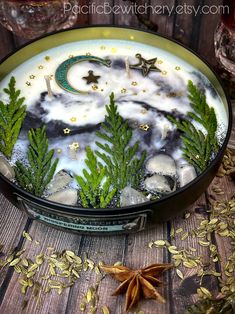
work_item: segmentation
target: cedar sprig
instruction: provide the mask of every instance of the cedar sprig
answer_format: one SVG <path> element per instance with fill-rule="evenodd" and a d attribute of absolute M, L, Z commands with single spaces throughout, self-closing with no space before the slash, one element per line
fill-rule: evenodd
<path fill-rule="evenodd" d="M 144 162 L 146 158 L 146 150 L 141 153 L 139 159 L 137 156 L 139 148 L 139 142 L 137 142 L 132 146 L 129 145 L 133 134 L 132 130 L 129 126 L 128 121 L 124 121 L 118 112 L 114 99 L 114 95 L 113 92 L 110 96 L 110 104 L 106 108 L 107 114 L 105 117 L 105 122 L 101 126 L 101 131 L 96 133 L 99 138 L 105 141 L 105 143 L 96 142 L 96 145 L 104 152 L 97 151 L 95 152 L 97 156 L 103 160 L 106 165 L 108 176 L 112 178 L 112 182 L 118 192 L 129 184 L 134 187 L 138 187 L 141 179 L 143 170 L 142 170 Z"/>
<path fill-rule="evenodd" d="M 45 189 L 52 179 L 56 170 L 57 165 L 59 160 L 57 158 L 53 163 L 54 150 L 48 150 L 48 140 L 46 134 L 46 128 L 47 127 L 43 126 L 35 130 L 31 129 L 28 133 L 28 138 L 30 143 L 28 148 L 28 152 L 27 154 L 29 166 L 25 166 L 22 162 L 18 161 L 17 160 L 15 169 L 16 171 L 16 178 L 19 185 L 27 191 L 37 196 L 42 196 Z"/>
<path fill-rule="evenodd" d="M 183 134 L 181 138 L 183 142 L 183 154 L 185 159 L 196 168 L 199 173 L 206 169 L 210 161 L 213 154 L 217 152 L 218 148 L 218 143 L 216 135 L 217 129 L 217 120 L 214 108 L 210 107 L 207 103 L 205 94 L 196 86 L 194 85 L 192 81 L 189 81 L 188 86 L 188 96 L 191 105 L 194 112 L 188 112 L 188 118 L 184 120 L 178 120 L 172 116 L 168 116 L 168 119 L 176 125 L 176 126 Z M 192 120 L 197 121 L 204 129 L 204 133 L 201 129 L 196 128 L 192 121 Z"/>
<path fill-rule="evenodd" d="M 111 188 L 111 178 L 107 174 L 107 169 L 102 164 L 98 162 L 97 158 L 91 148 L 88 145 L 86 148 L 86 158 L 85 162 L 89 170 L 83 169 L 83 173 L 84 177 L 80 176 L 77 176 L 76 179 L 80 187 L 80 199 L 83 207 L 87 208 L 91 207 L 96 208 L 106 208 L 110 203 L 117 191 L 116 188 Z"/>
<path fill-rule="evenodd" d="M 15 84 L 16 86 L 16 81 L 14 77 L 11 77 L 8 87 L 2 90 L 8 95 L 9 100 L 7 104 L 0 100 L 0 151 L 9 159 L 12 155 L 13 149 L 20 133 L 21 127 L 26 115 L 26 105 L 24 105 L 25 98 L 20 96 L 21 91 L 16 89 Z"/>

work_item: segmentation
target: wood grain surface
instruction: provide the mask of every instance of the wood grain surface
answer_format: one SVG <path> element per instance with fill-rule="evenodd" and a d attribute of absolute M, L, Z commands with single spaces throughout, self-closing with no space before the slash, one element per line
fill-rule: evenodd
<path fill-rule="evenodd" d="M 200 199 L 186 211 L 192 214 L 187 220 L 182 216 L 170 222 L 157 225 L 152 229 L 136 234 L 126 236 L 96 237 L 77 235 L 59 231 L 28 218 L 18 209 L 13 206 L 0 194 L 0 244 L 3 244 L 5 253 L 14 248 L 20 249 L 24 248 L 27 252 L 27 256 L 32 258 L 41 252 L 45 252 L 49 246 L 58 251 L 71 250 L 82 257 L 86 253 L 92 260 L 97 261 L 101 260 L 108 264 L 113 264 L 119 260 L 129 267 L 138 268 L 154 263 L 171 263 L 171 258 L 166 249 L 149 248 L 148 243 L 153 240 L 165 239 L 180 249 L 194 246 L 197 250 L 197 254 L 202 255 L 205 261 L 209 259 L 210 253 L 208 247 L 199 246 L 196 238 L 188 237 L 186 241 L 181 240 L 182 233 L 178 234 L 175 238 L 171 238 L 170 231 L 172 227 L 176 229 L 182 228 L 184 232 L 189 231 L 198 226 L 198 222 L 208 215 L 204 209 L 208 207 L 207 196 L 214 193 L 210 187 Z M 28 304 L 26 310 L 21 310 L 23 297 L 20 291 L 18 280 L 19 275 L 10 268 L 6 267 L 0 271 L 0 314 L 22 313 L 59 314 L 70 314 L 81 313 L 80 306 L 87 289 L 95 283 L 96 277 L 93 272 L 83 272 L 77 283 L 71 288 L 66 290 L 60 295 L 55 291 L 43 297 L 42 302 L 38 303 L 32 294 L 27 294 Z M 191 15 L 158 15 L 148 12 L 146 19 L 158 24 L 158 32 L 177 40 L 196 51 L 213 65 L 216 63 L 214 55 L 213 38 L 214 31 L 219 19 L 219 15 L 201 15 L 195 17 Z M 164 286 L 159 290 L 165 297 L 168 302 L 162 306 L 153 301 L 145 301 L 141 303 L 141 310 L 146 314 L 182 314 L 185 309 L 197 299 L 196 292 L 199 285 L 195 270 L 181 268 L 186 278 L 182 281 L 173 270 L 164 275 Z M 101 313 L 102 306 L 107 305 L 112 313 L 120 314 L 124 312 L 124 297 L 112 297 L 111 293 L 117 286 L 116 282 L 106 276 L 99 288 L 99 309 L 96 313 Z M 145 28 L 133 14 L 127 15 L 78 15 L 78 25 L 99 24 L 108 24 L 127 25 Z M 0 26 L 0 59 L 27 41 L 14 35 Z M 229 199 L 235 192 L 234 183 L 226 176 L 222 179 L 215 178 L 216 183 L 220 185 L 225 193 L 224 198 Z M 214 240 L 222 259 L 222 264 L 231 252 L 229 243 L 216 236 Z M 217 280 L 213 277 L 208 276 L 203 285 L 216 294 L 219 289 Z M 167 5 L 182 4 L 186 1 L 176 0 L 158 0 L 157 5 Z M 210 4 L 214 1 L 190 0 L 186 2 L 191 5 Z M 24 229 L 33 237 L 34 241 L 30 242 L 21 236 Z M 117 4 L 125 4 L 129 2 L 106 0 L 110 5 Z M 104 3 L 100 0 L 92 0 L 96 5 Z M 41 269 L 38 276 L 44 274 L 45 269 Z M 220 264 L 216 263 L 214 268 L 219 270 Z M 157 4 L 154 0 L 147 3 Z M 235 133 L 230 143 L 235 140 Z M 216 1 L 217 5 L 223 1 Z M 79 3 L 87 3 L 85 0 Z"/>

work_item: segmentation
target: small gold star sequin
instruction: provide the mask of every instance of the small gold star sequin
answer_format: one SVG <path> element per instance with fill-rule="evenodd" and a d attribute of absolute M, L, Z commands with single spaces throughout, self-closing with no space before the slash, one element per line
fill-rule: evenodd
<path fill-rule="evenodd" d="M 101 51 L 102 50 L 105 50 L 106 48 L 106 47 L 102 45 L 103 46 L 100 46 Z"/>
<path fill-rule="evenodd" d="M 54 75 L 52 73 L 50 76 L 49 74 L 49 78 L 51 81 L 54 77 Z"/>
<path fill-rule="evenodd" d="M 56 151 L 59 155 L 60 153 L 61 155 L 62 151 L 61 149 L 57 149 Z"/>
<path fill-rule="evenodd" d="M 130 84 L 133 86 L 137 86 L 139 84 L 135 81 L 134 81 Z"/>
<path fill-rule="evenodd" d="M 124 87 L 121 91 L 121 93 L 126 93 L 127 91 Z"/>
<path fill-rule="evenodd" d="M 31 86 L 31 84 L 28 80 L 25 84 L 28 86 Z"/>
<path fill-rule="evenodd" d="M 35 79 L 36 76 L 35 75 L 31 75 L 28 77 L 32 80 Z"/>
<path fill-rule="evenodd" d="M 45 59 L 46 61 L 50 61 L 51 57 L 50 56 L 46 56 Z"/>
<path fill-rule="evenodd" d="M 75 142 L 70 145 L 69 146 L 70 149 L 73 150 L 77 150 L 80 146 L 78 142 Z"/>
<path fill-rule="evenodd" d="M 92 89 L 95 90 L 99 89 L 98 88 L 98 86 L 96 85 L 92 85 Z"/>
<path fill-rule="evenodd" d="M 176 66 L 175 69 L 176 70 L 178 71 L 182 69 L 181 68 L 180 66 Z"/>
<path fill-rule="evenodd" d="M 141 124 L 139 127 L 140 129 L 144 131 L 148 131 L 150 127 L 148 124 Z"/>
<path fill-rule="evenodd" d="M 71 54 L 70 56 L 69 54 L 69 58 L 73 58 L 75 56 Z"/>
<path fill-rule="evenodd" d="M 70 134 L 71 130 L 68 128 L 66 128 L 63 130 L 64 134 Z"/>
<path fill-rule="evenodd" d="M 40 69 L 40 70 L 44 68 L 41 64 L 40 66 L 39 64 L 38 69 Z"/>
<path fill-rule="evenodd" d="M 164 76 L 168 75 L 167 74 L 167 71 L 163 71 L 160 73 Z"/>
<path fill-rule="evenodd" d="M 159 64 L 163 64 L 163 61 L 162 60 L 158 60 L 157 63 Z"/>
<path fill-rule="evenodd" d="M 141 114 L 146 114 L 147 113 L 147 109 L 141 109 Z"/>
<path fill-rule="evenodd" d="M 75 117 L 73 117 L 71 118 L 70 119 L 71 122 L 76 122 L 77 120 L 77 118 Z"/>
<path fill-rule="evenodd" d="M 117 52 L 117 48 L 112 48 L 111 51 L 112 53 L 116 53 Z"/>
<path fill-rule="evenodd" d="M 88 52 L 87 51 L 86 56 L 91 56 L 91 54 L 92 53 Z"/>

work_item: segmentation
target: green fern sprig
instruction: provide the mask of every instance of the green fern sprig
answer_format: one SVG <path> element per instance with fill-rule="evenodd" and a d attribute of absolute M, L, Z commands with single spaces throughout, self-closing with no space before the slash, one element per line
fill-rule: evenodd
<path fill-rule="evenodd" d="M 81 201 L 83 207 L 87 208 L 91 207 L 96 208 L 106 208 L 110 203 L 117 191 L 115 188 L 111 188 L 111 177 L 107 176 L 107 172 L 106 168 L 102 164 L 98 162 L 96 157 L 94 153 L 89 146 L 86 148 L 87 158 L 85 162 L 89 170 L 89 172 L 85 169 L 83 169 L 83 173 L 84 177 L 80 176 L 77 176 L 76 179 L 81 189 L 80 193 L 80 197 Z"/>
<path fill-rule="evenodd" d="M 0 101 L 0 150 L 6 157 L 10 158 L 15 144 L 18 138 L 21 128 L 21 127 L 26 115 L 26 106 L 22 104 L 24 104 L 25 98 L 20 96 L 20 90 L 16 90 L 16 81 L 14 77 L 11 77 L 8 87 L 3 90 L 8 95 L 9 99 L 9 103 L 6 104 L 2 101 Z"/>
<path fill-rule="evenodd" d="M 96 145 L 104 152 L 96 151 L 96 155 L 102 159 L 106 165 L 108 176 L 112 178 L 112 182 L 118 192 L 129 184 L 136 188 L 139 185 L 142 174 L 142 169 L 146 156 L 146 152 L 142 151 L 140 158 L 136 157 L 139 149 L 139 142 L 136 142 L 133 146 L 129 146 L 132 136 L 132 129 L 128 126 L 128 121 L 124 121 L 118 112 L 114 99 L 114 95 L 113 92 L 110 96 L 110 105 L 106 106 L 107 115 L 105 117 L 105 121 L 101 127 L 101 131 L 96 133 L 99 138 L 103 139 L 107 143 L 96 142 Z"/>
<path fill-rule="evenodd" d="M 16 178 L 19 185 L 27 191 L 37 196 L 41 196 L 53 177 L 58 163 L 58 158 L 53 163 L 52 161 L 54 154 L 54 150 L 48 151 L 48 140 L 46 134 L 46 130 L 45 126 L 42 127 L 35 130 L 31 129 L 28 133 L 28 138 L 30 143 L 27 154 L 29 166 L 28 167 L 24 166 L 21 162 L 17 161 L 15 169 L 16 171 Z"/>
<path fill-rule="evenodd" d="M 183 148 L 184 158 L 197 169 L 198 172 L 205 170 L 211 159 L 213 153 L 215 153 L 218 149 L 218 143 L 216 135 L 217 127 L 217 120 L 214 108 L 209 107 L 207 103 L 205 94 L 198 88 L 194 85 L 192 81 L 189 81 L 188 86 L 188 96 L 191 105 L 194 112 L 188 112 L 188 119 L 180 121 L 175 118 L 171 116 L 168 116 L 168 119 L 175 124 L 178 129 L 184 133 L 181 137 L 184 145 Z M 192 119 L 194 120 L 204 127 L 205 133 L 195 127 L 191 120 Z"/>

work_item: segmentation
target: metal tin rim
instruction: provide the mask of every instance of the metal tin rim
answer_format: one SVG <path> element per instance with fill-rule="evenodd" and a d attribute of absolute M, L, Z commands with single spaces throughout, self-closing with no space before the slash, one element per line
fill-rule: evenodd
<path fill-rule="evenodd" d="M 117 208 L 86 208 L 65 205 L 49 201 L 40 197 L 38 197 L 22 189 L 2 175 L 0 174 L 1 179 L 6 182 L 14 188 L 17 192 L 34 201 L 38 204 L 42 204 L 45 206 L 49 206 L 60 211 L 64 212 L 65 209 L 67 213 L 80 214 L 94 214 L 94 210 L 96 214 L 106 214 L 125 213 L 129 210 L 137 210 L 144 206 L 145 208 L 150 207 L 154 205 L 160 204 L 166 200 L 171 200 L 170 199 L 188 189 L 193 185 L 199 182 L 202 178 L 208 174 L 210 170 L 218 164 L 223 156 L 224 152 L 226 148 L 231 134 L 233 118 L 232 115 L 232 108 L 230 99 L 227 91 L 224 87 L 221 79 L 214 69 L 208 62 L 208 61 L 190 48 L 174 39 L 172 39 L 166 36 L 157 34 L 153 31 L 138 29 L 134 27 L 121 26 L 113 25 L 107 25 L 103 24 L 101 25 L 96 25 L 84 26 L 62 30 L 58 32 L 54 32 L 38 38 L 27 43 L 16 49 L 1 60 L 0 65 L 11 56 L 25 47 L 44 38 L 49 37 L 56 34 L 69 32 L 78 29 L 103 28 L 127 29 L 150 34 L 157 36 L 157 37 L 165 39 L 175 44 L 180 46 L 195 56 L 203 62 L 211 71 L 215 77 L 218 81 L 224 93 L 226 101 L 228 105 L 228 127 L 225 139 L 219 151 L 216 156 L 212 161 L 207 169 L 205 170 L 191 182 L 167 196 L 167 195 L 158 200 L 153 201 L 149 201 L 144 203 L 133 205 Z"/>

